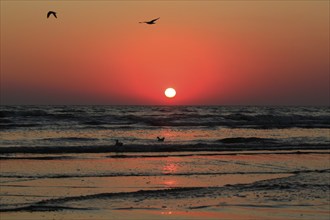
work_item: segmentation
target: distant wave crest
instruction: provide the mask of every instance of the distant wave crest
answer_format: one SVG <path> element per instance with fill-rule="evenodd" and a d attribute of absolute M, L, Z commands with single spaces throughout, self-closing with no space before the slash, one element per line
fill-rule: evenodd
<path fill-rule="evenodd" d="M 255 128 L 259 129 L 288 128 L 296 127 L 301 128 L 330 128 L 330 110 L 324 107 L 316 108 L 299 107 L 293 108 L 272 108 L 268 109 L 262 108 L 245 108 L 241 109 L 220 107 L 215 108 L 211 107 L 172 107 L 160 107 L 138 108 L 128 107 L 116 108 L 112 107 L 104 108 L 91 107 L 86 109 L 82 108 L 66 107 L 43 107 L 37 106 L 28 108 L 24 108 L 20 106 L 13 106 L 9 107 L 0 107 L 0 124 L 4 129 L 42 126 L 50 126 L 55 123 L 60 126 L 65 123 L 70 123 L 91 128 L 101 129 L 113 126 L 126 125 L 157 127 L 166 126 L 178 127 L 182 126 L 193 127 L 197 126 L 212 127 L 217 126 L 233 128 Z"/>

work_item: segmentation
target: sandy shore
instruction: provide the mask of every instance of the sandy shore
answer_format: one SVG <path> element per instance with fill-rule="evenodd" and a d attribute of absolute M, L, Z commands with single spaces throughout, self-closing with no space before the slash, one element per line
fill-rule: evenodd
<path fill-rule="evenodd" d="M 251 152 L 236 154 L 222 154 L 213 155 L 207 152 L 190 154 L 186 153 L 162 156 L 158 154 L 151 154 L 147 157 L 137 154 L 101 154 L 67 155 L 63 157 L 59 155 L 42 155 L 39 159 L 28 155 L 17 155 L 15 159 L 1 159 L 1 219 L 186 219 L 329 219 L 330 203 L 330 151 L 317 151 L 312 152 L 255 153 Z"/>

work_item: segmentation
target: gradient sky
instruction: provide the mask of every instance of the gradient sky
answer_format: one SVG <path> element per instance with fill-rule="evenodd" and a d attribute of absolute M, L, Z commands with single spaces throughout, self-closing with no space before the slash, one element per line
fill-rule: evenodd
<path fill-rule="evenodd" d="M 59 0 L 53 1 L 31 0 L 1 0 L 1 104 L 134 104 L 218 105 L 329 105 L 330 82 L 329 69 L 329 1 L 306 0 L 266 1 L 165 1 Z M 176 88 L 177 94 L 175 98 L 169 99 L 164 96 L 164 90 L 168 87 Z M 161 17 L 155 26 L 137 23 L 151 19 Z M 46 15 L 49 10 L 58 12 L 58 19 L 53 18 L 47 19 Z"/>

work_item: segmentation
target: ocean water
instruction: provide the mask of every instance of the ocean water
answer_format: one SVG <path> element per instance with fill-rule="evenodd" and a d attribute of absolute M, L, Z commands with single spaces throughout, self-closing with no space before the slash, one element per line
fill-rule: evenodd
<path fill-rule="evenodd" d="M 154 152 L 161 151 L 211 151 L 246 150 L 272 150 L 295 149 L 327 149 L 330 144 L 330 107 L 256 107 L 234 106 L 230 107 L 214 106 L 0 106 L 0 153 L 67 153 L 110 152 L 118 150 L 114 145 L 116 139 L 124 143 L 124 147 L 119 150 L 129 152 L 150 151 Z M 164 142 L 157 141 L 157 136 L 166 138 Z"/>
<path fill-rule="evenodd" d="M 176 219 L 285 219 L 329 219 L 330 189 L 330 111 L 328 107 L 272 107 L 170 106 L 0 106 L 0 169 L 0 219 Z M 123 148 L 114 146 L 115 139 L 124 142 Z M 157 137 L 166 137 L 163 142 L 157 141 Z"/>

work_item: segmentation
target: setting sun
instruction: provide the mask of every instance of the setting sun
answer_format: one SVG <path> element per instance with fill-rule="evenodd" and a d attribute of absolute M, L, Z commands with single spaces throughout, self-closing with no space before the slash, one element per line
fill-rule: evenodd
<path fill-rule="evenodd" d="M 171 98 L 175 97 L 176 93 L 175 89 L 171 88 L 167 88 L 165 91 L 165 96 L 169 98 Z"/>

